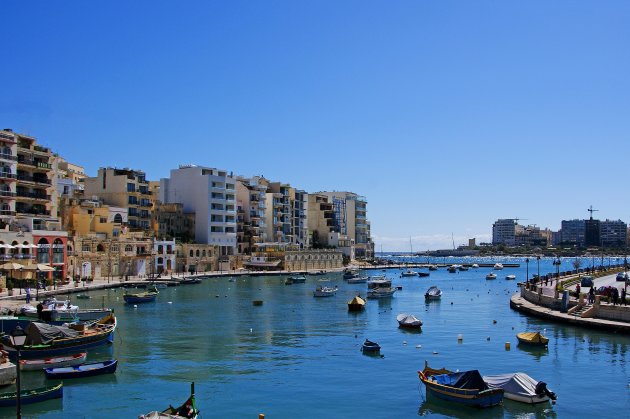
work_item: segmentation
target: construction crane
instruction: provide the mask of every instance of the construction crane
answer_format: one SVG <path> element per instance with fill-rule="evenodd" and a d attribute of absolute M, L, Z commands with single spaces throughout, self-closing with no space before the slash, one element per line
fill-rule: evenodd
<path fill-rule="evenodd" d="M 586 210 L 590 212 L 590 219 L 593 220 L 593 212 L 598 211 L 600 210 L 595 209 L 594 210 L 592 205 Z"/>

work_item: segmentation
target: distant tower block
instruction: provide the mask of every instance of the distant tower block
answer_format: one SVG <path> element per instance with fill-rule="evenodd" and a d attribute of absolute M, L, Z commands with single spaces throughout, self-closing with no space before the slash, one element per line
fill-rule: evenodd
<path fill-rule="evenodd" d="M 476 239 L 474 238 L 470 238 L 472 239 L 468 239 L 468 247 L 472 249 L 475 248 L 476 244 Z"/>

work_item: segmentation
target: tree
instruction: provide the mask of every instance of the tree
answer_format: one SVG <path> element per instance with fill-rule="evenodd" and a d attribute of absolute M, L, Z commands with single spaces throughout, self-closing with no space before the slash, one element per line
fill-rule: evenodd
<path fill-rule="evenodd" d="M 582 261 L 580 257 L 577 257 L 573 260 L 572 265 L 576 270 L 576 274 L 579 273 L 579 270 L 582 265 Z"/>

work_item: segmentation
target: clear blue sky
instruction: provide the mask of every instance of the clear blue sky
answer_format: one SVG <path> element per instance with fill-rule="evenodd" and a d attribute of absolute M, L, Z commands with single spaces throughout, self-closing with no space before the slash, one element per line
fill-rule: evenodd
<path fill-rule="evenodd" d="M 92 175 L 102 166 L 129 167 L 145 171 L 152 181 L 166 176 L 180 164 L 190 163 L 227 169 L 242 175 L 262 175 L 309 191 L 350 190 L 368 197 L 368 215 L 378 250 L 408 250 L 411 236 L 416 250 L 451 247 L 451 232 L 457 245 L 469 237 L 488 240 L 496 218 L 526 217 L 522 223 L 559 229 L 561 219 L 586 218 L 589 204 L 600 210 L 595 216 L 630 222 L 627 157 L 630 147 L 630 2 L 558 1 L 502 2 L 498 1 L 376 2 L 364 1 L 210 1 L 1 2 L 2 23 L 0 81 L 0 126 L 31 135 Z"/>

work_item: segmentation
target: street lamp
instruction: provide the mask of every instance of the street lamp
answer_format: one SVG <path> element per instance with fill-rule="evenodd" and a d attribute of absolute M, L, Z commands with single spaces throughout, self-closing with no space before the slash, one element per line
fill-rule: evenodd
<path fill-rule="evenodd" d="M 558 256 L 555 257 L 557 258 L 553 261 L 553 265 L 557 266 L 556 267 L 556 278 L 558 281 L 559 277 L 559 271 L 561 263 L 560 257 Z"/>
<path fill-rule="evenodd" d="M 18 325 L 10 334 L 10 338 L 12 345 L 16 350 L 17 354 L 16 371 L 16 389 L 17 387 L 16 395 L 16 399 L 17 419 L 21 419 L 21 396 L 20 373 L 20 351 L 23 347 L 26 341 L 27 336 L 24 330 Z"/>
<path fill-rule="evenodd" d="M 528 266 L 529 262 L 529 258 L 527 258 L 525 259 L 526 265 L 526 283 L 529 283 Z"/>
<path fill-rule="evenodd" d="M 537 255 L 536 260 L 537 258 L 537 280 L 539 283 L 541 279 L 540 276 L 540 272 L 539 267 L 540 255 Z"/>

